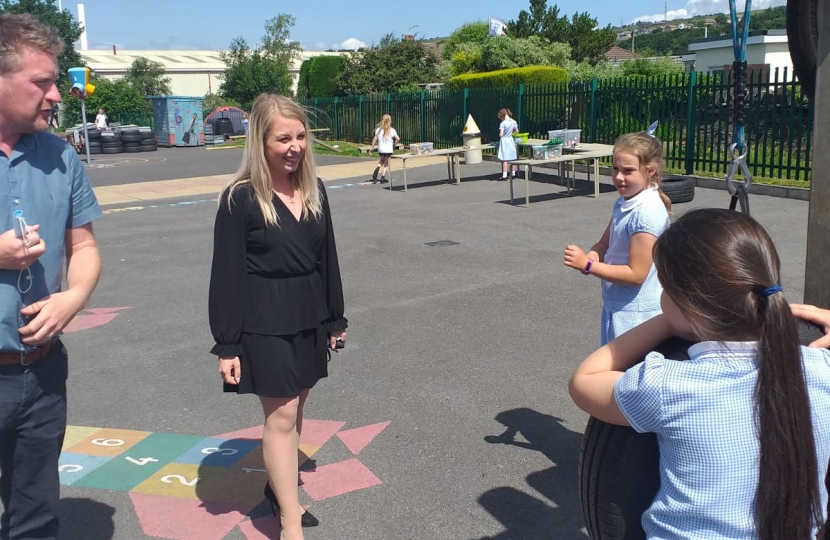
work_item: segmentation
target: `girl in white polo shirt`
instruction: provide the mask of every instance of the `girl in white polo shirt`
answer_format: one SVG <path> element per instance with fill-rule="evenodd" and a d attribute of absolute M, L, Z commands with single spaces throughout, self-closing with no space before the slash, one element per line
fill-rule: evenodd
<path fill-rule="evenodd" d="M 373 183 L 378 183 L 378 172 L 381 176 L 380 183 L 387 183 L 388 181 L 385 177 L 388 168 L 389 158 L 394 152 L 394 148 L 400 139 L 395 129 L 391 126 L 392 122 L 392 117 L 388 114 L 384 114 L 380 122 L 377 124 L 372 142 L 370 146 L 370 154 L 377 144 L 379 159 L 378 165 L 374 171 L 372 179 Z"/>

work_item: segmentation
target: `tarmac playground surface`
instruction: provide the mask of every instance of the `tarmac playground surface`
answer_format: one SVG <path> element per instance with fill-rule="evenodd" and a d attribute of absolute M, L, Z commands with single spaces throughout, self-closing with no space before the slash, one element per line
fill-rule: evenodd
<path fill-rule="evenodd" d="M 323 523 L 305 531 L 305 539 L 567 540 L 585 538 L 577 490 L 577 461 L 586 417 L 568 398 L 566 383 L 573 368 L 599 344 L 600 281 L 562 266 L 562 251 L 569 242 L 588 248 L 602 234 L 617 195 L 606 176 L 599 200 L 584 179 L 570 198 L 543 168 L 533 177 L 531 206 L 509 205 L 507 182 L 498 182 L 499 164 L 461 165 L 464 180 L 459 187 L 437 181 L 447 174 L 444 160 L 410 160 L 408 193 L 365 184 L 376 161 L 319 156 L 320 176 L 327 180 L 350 324 L 346 349 L 332 356 L 328 376 L 310 392 L 303 435 L 300 498 Z M 143 163 L 94 161 L 89 173 L 106 214 L 94 224 L 104 263 L 101 282 L 87 309 L 74 321 L 63 338 L 70 353 L 69 428 L 61 461 L 63 540 L 133 539 L 230 540 L 277 538 L 277 522 L 262 498 L 264 476 L 259 444 L 263 414 L 255 397 L 222 394 L 207 321 L 207 295 L 216 194 L 240 162 L 241 150 L 185 149 L 160 150 Z M 807 202 L 752 195 L 752 213 L 771 231 L 784 265 L 782 284 L 790 301 L 802 300 Z M 694 202 L 675 206 L 676 215 L 698 207 L 726 207 L 727 192 L 698 188 Z"/>

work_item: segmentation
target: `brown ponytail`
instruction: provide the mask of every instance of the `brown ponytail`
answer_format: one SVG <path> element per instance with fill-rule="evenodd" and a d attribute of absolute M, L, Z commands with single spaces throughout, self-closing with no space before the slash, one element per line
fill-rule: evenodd
<path fill-rule="evenodd" d="M 780 283 L 780 262 L 772 241 L 764 229 L 753 219 L 733 210 L 702 209 L 685 213 L 659 237 L 655 249 L 655 264 L 659 279 L 666 293 L 686 315 L 700 339 L 716 341 L 758 341 L 758 370 L 754 399 L 758 422 L 760 447 L 759 480 L 756 497 L 755 520 L 759 540 L 807 539 L 821 523 L 820 493 L 815 443 L 809 399 L 795 322 L 788 304 L 782 293 L 770 288 Z"/>

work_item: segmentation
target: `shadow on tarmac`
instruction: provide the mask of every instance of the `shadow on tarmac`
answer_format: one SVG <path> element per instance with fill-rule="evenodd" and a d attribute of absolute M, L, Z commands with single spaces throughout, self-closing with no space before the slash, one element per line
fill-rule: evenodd
<path fill-rule="evenodd" d="M 578 458 L 583 434 L 570 431 L 562 425 L 562 419 L 527 408 L 519 408 L 499 413 L 495 418 L 507 428 L 502 434 L 485 436 L 485 441 L 491 444 L 502 444 L 514 446 L 518 451 L 538 451 L 551 461 L 552 467 L 528 475 L 526 479 L 529 486 L 543 496 L 538 498 L 511 487 L 499 487 L 484 493 L 478 500 L 479 504 L 501 523 L 506 530 L 499 535 L 483 537 L 477 540 L 532 540 L 555 539 L 559 540 L 584 539 L 582 512 L 577 493 Z M 527 442 L 515 440 L 517 435 L 521 435 Z"/>
<path fill-rule="evenodd" d="M 114 521 L 115 509 L 109 505 L 89 499 L 81 498 L 65 498 L 60 500 L 60 539 L 74 540 L 83 538 L 85 540 L 112 540 L 114 536 Z"/>

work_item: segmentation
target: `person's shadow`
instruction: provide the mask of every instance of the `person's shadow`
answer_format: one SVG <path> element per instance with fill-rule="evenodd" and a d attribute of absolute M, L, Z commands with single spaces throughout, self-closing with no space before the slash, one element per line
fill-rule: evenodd
<path fill-rule="evenodd" d="M 114 536 L 114 519 L 115 509 L 109 505 L 85 498 L 62 498 L 60 502 L 59 510 L 60 528 L 60 540 L 75 540 L 83 538 L 85 540 L 112 540 Z"/>
<path fill-rule="evenodd" d="M 528 485 L 543 495 L 546 500 L 534 497 L 511 487 L 503 487 L 492 489 L 479 497 L 478 503 L 503 525 L 506 530 L 496 536 L 485 537 L 478 540 L 534 540 L 555 539 L 559 540 L 584 539 L 582 514 L 577 492 L 578 459 L 582 440 L 582 433 L 570 431 L 562 425 L 562 419 L 547 415 L 528 408 L 518 408 L 499 413 L 495 418 L 506 427 L 502 434 L 485 436 L 485 441 L 492 444 L 502 444 L 514 446 L 518 451 L 538 451 L 551 460 L 551 467 L 531 474 L 526 478 Z M 517 435 L 521 435 L 527 442 L 516 440 Z"/>

